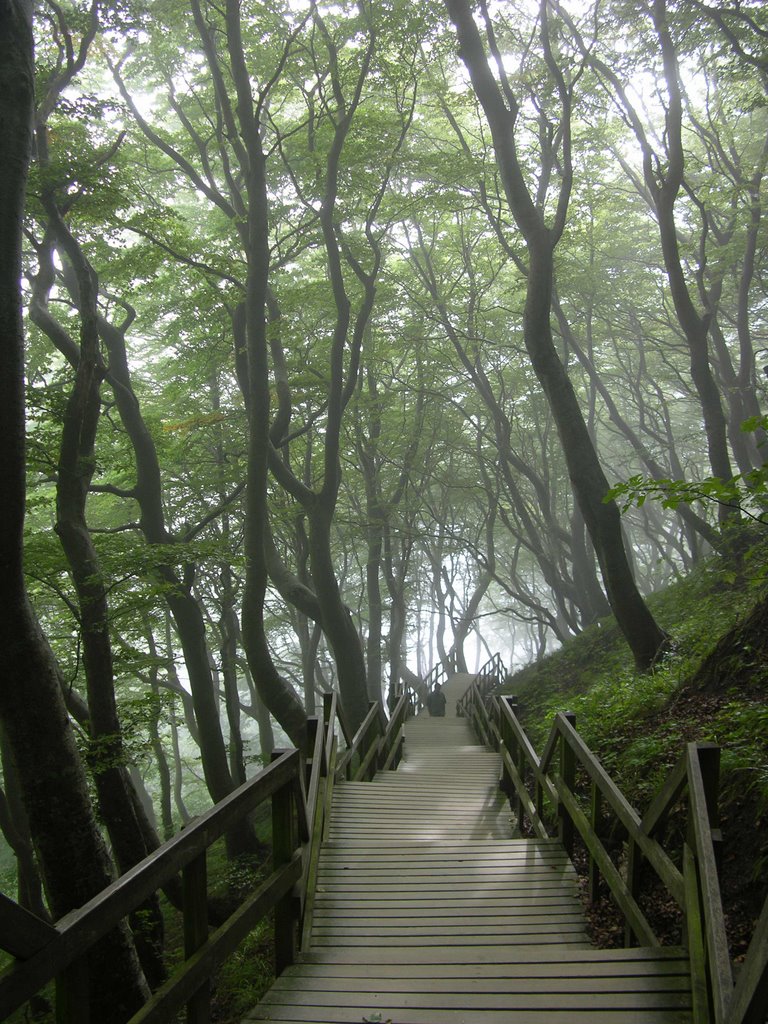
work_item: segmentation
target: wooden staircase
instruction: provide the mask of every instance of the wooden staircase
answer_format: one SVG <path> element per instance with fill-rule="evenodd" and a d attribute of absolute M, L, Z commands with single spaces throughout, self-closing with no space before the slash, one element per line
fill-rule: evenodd
<path fill-rule="evenodd" d="M 500 756 L 478 745 L 466 718 L 456 718 L 455 707 L 473 677 L 455 674 L 444 687 L 448 702 L 446 718 L 417 717 L 406 724 L 404 758 L 397 771 L 381 773 L 371 782 L 342 782 L 336 787 L 328 832 L 320 857 L 310 946 L 298 962 L 283 972 L 247 1022 L 378 1022 L 396 1024 L 567 1024 L 668 1024 L 692 1020 L 688 955 L 680 948 L 650 948 L 601 951 L 590 948 L 573 867 L 558 840 L 515 839 L 515 823 L 499 787 Z"/>

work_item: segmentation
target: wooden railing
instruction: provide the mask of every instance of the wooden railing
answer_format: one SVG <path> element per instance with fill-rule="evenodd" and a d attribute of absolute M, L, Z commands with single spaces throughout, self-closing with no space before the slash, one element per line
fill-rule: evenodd
<path fill-rule="evenodd" d="M 395 702 L 399 701 L 400 697 L 405 696 L 408 703 L 407 716 L 414 716 L 420 713 L 426 706 L 426 698 L 436 683 L 443 685 L 456 670 L 457 661 L 455 652 L 451 652 L 444 661 L 438 662 L 424 679 L 416 685 L 411 685 L 400 681 L 395 694 Z"/>
<path fill-rule="evenodd" d="M 720 749 L 713 744 L 690 744 L 643 816 L 632 807 L 575 729 L 575 715 L 557 714 L 542 754 L 538 757 L 517 716 L 515 697 L 490 696 L 477 679 L 463 702 L 480 738 L 502 754 L 502 783 L 522 830 L 528 827 L 540 839 L 558 836 L 572 858 L 577 832 L 587 850 L 590 899 L 595 899 L 602 884 L 606 884 L 626 923 L 625 943 L 653 946 L 661 945 L 640 904 L 641 868 L 646 863 L 681 910 L 684 943 L 690 955 L 694 1024 L 765 1024 L 768 1001 L 768 900 L 734 987 L 725 929 L 718 870 L 718 853 L 721 840 L 717 816 Z M 659 840 L 670 814 L 687 797 L 687 819 L 678 866 Z M 621 870 L 615 863 L 604 840 L 609 834 L 614 842 L 618 831 L 625 837 Z"/>
<path fill-rule="evenodd" d="M 484 710 L 484 704 L 490 692 L 502 682 L 505 676 L 505 668 L 499 654 L 495 654 L 480 668 L 466 692 L 457 704 L 457 714 L 461 717 L 469 717 L 476 731 L 483 737 L 484 741 L 490 745 L 490 736 L 485 730 L 485 721 L 487 714 Z"/>
<path fill-rule="evenodd" d="M 349 737 L 336 693 L 325 695 L 323 717 L 309 719 L 310 753 L 304 759 L 298 750 L 275 751 L 274 762 L 113 883 L 90 902 L 50 926 L 6 897 L 0 898 L 0 947 L 18 959 L 0 974 L 0 1021 L 56 979 L 56 1024 L 101 1024 L 89 1019 L 86 957 L 89 949 L 151 895 L 182 873 L 185 946 L 183 964 L 132 1018 L 128 1024 L 166 1024 L 186 1005 L 188 1024 L 207 1024 L 210 1019 L 210 978 L 268 912 L 274 911 L 275 968 L 278 974 L 293 962 L 298 948 L 306 948 L 310 938 L 320 846 L 326 833 L 335 783 L 339 778 L 370 779 L 380 769 L 395 769 L 402 753 L 402 729 L 408 706 L 405 695 L 398 702 L 389 721 L 376 703 L 354 736 Z M 268 800 L 272 802 L 272 872 L 220 927 L 208 933 L 207 849 L 236 824 Z"/>

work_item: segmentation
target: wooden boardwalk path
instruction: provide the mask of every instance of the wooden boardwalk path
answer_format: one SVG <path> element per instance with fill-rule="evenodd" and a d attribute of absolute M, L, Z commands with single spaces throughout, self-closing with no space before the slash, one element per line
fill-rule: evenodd
<path fill-rule="evenodd" d="M 509 806 L 498 789 L 499 756 L 478 745 L 465 719 L 455 718 L 455 703 L 473 677 L 456 674 L 446 685 L 447 718 L 418 717 L 407 722 L 404 759 L 397 772 L 379 774 L 373 782 L 340 783 L 335 792 L 329 836 L 321 855 L 311 946 L 298 963 L 282 974 L 246 1022 L 376 1022 L 402 1024 L 684 1024 L 691 1021 L 688 959 L 682 949 L 592 950 L 588 940 L 573 867 L 558 842 L 514 838 Z"/>

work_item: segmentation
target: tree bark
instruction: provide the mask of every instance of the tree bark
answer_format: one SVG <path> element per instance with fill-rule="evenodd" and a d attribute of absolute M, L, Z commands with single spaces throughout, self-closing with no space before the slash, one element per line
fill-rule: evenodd
<path fill-rule="evenodd" d="M 494 79 L 468 0 L 446 0 L 449 14 L 457 30 L 461 55 L 469 72 L 473 87 L 488 119 L 499 171 L 510 210 L 526 242 L 529 254 L 527 287 L 523 328 L 525 346 L 535 372 L 549 402 L 566 459 L 570 478 L 597 556 L 611 608 L 641 670 L 650 668 L 667 645 L 667 635 L 659 628 L 636 587 L 623 541 L 619 510 L 614 502 L 602 502 L 609 489 L 568 375 L 553 344 L 550 316 L 553 290 L 553 253 L 565 221 L 570 185 L 570 153 L 564 151 L 563 182 L 558 199 L 555 226 L 548 228 L 529 194 L 519 161 L 514 137 L 517 105 L 507 82 L 504 95 Z M 570 111 L 561 79 L 557 81 L 563 108 L 562 132 L 565 146 L 569 145 Z"/>
<path fill-rule="evenodd" d="M 3 129 L 3 173 L 0 177 L 0 437 L 0 479 L 4 480 L 0 510 L 0 644 L 4 653 L 0 675 L 0 721 L 24 802 L 52 914 L 57 918 L 84 904 L 112 881 L 111 865 L 88 798 L 87 785 L 60 687 L 55 659 L 39 627 L 25 592 L 22 557 L 25 481 L 23 346 L 20 285 L 22 221 L 27 170 L 30 156 L 34 100 L 32 4 L 18 0 L 0 2 L 0 123 Z M 140 1007 L 148 992 L 127 927 L 121 926 L 96 945 L 89 959 L 91 1019 L 121 1024 Z"/>
<path fill-rule="evenodd" d="M 247 265 L 245 304 L 249 438 L 248 443 L 245 535 L 244 539 L 246 570 L 241 619 L 243 644 L 257 690 L 270 711 L 300 749 L 305 749 L 308 742 L 306 716 L 300 700 L 289 683 L 280 676 L 271 657 L 264 625 L 264 608 L 268 577 L 265 543 L 269 531 L 267 493 L 269 468 L 270 398 L 267 331 L 266 325 L 269 265 L 268 206 L 265 158 L 260 135 L 259 110 L 265 98 L 261 96 L 256 109 L 241 36 L 240 6 L 237 0 L 227 0 L 225 9 L 227 49 L 237 98 L 236 111 L 240 133 L 247 155 L 243 168 L 248 207 L 245 242 Z"/>

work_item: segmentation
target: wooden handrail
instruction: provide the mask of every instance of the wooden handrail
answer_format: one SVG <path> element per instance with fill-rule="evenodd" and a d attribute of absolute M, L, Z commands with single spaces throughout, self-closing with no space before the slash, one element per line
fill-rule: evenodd
<path fill-rule="evenodd" d="M 409 708 L 408 696 L 403 692 L 394 708 L 379 746 L 379 760 L 378 767 L 380 771 L 391 770 L 396 767 L 402 755 L 403 737 L 403 728 Z"/>
<path fill-rule="evenodd" d="M 765 1024 L 765 1009 L 768 1002 L 768 898 L 764 905 L 744 961 L 740 969 L 726 1019 L 726 1024 Z"/>
<path fill-rule="evenodd" d="M 364 761 L 366 772 L 370 766 L 375 750 L 373 743 L 378 741 L 381 731 L 381 705 L 377 702 L 371 702 L 368 712 L 349 743 L 348 747 L 338 762 L 336 771 L 337 777 L 343 777 L 356 781 L 366 773 L 361 770 Z"/>
<path fill-rule="evenodd" d="M 300 767 L 299 751 L 293 750 L 286 753 L 128 871 L 86 904 L 63 917 L 54 926 L 56 935 L 24 960 L 18 960 L 0 974 L 0 1019 L 4 1019 L 54 978 L 62 975 L 97 942 L 150 896 L 194 861 L 205 856 L 208 847 L 227 832 L 235 823 L 265 801 L 282 792 L 293 794 Z M 270 909 L 288 887 L 292 886 L 301 873 L 301 864 L 296 868 L 292 863 L 275 871 L 271 879 L 254 894 L 255 906 Z M 196 957 L 208 965 L 208 977 L 219 961 L 216 956 L 223 946 L 220 939 L 215 948 L 210 938 Z M 72 1024 L 85 1024 L 87 1008 L 73 1008 Z M 174 977 L 164 986 L 164 990 L 174 986 Z M 233 924 L 232 917 L 222 928 Z M 179 982 L 187 988 L 189 981 Z"/>
<path fill-rule="evenodd" d="M 687 769 L 689 804 L 689 842 L 693 844 L 695 861 L 698 871 L 701 909 L 703 913 L 704 937 L 706 948 L 706 956 L 714 1006 L 714 1020 L 719 1023 L 725 1021 L 729 1003 L 733 993 L 733 981 L 720 892 L 719 878 L 711 832 L 711 811 L 709 807 L 697 744 L 689 743 L 687 747 Z"/>
<path fill-rule="evenodd" d="M 477 709 L 478 703 L 484 702 L 490 691 L 501 682 L 505 674 L 505 669 L 499 653 L 492 656 L 477 672 L 464 695 L 457 703 L 457 714 L 461 716 L 472 717 L 472 708 Z M 477 719 L 483 729 L 491 730 L 491 719 L 486 715 Z"/>
<path fill-rule="evenodd" d="M 183 911 L 197 920 L 181 966 L 132 1019 L 130 1024 L 164 1024 L 187 1003 L 189 1020 L 207 1020 L 208 982 L 213 972 L 267 913 L 274 910 L 277 973 L 293 962 L 298 938 L 306 945 L 311 932 L 319 850 L 326 833 L 337 770 L 337 723 L 342 737 L 349 737 L 338 696 L 325 694 L 323 719 L 309 718 L 310 755 L 305 761 L 298 750 L 279 752 L 268 767 L 201 816 L 89 902 L 51 926 L 4 897 L 0 901 L 0 921 L 6 925 L 0 944 L 19 959 L 0 974 L 0 1020 L 6 1017 L 56 977 L 63 1001 L 57 1014 L 57 1024 L 88 1024 L 87 987 L 82 985 L 85 957 L 89 948 L 157 890 L 182 871 L 192 904 Z M 273 802 L 273 872 L 213 934 L 207 932 L 206 849 L 240 820 L 268 799 Z M 375 702 L 339 760 L 341 771 L 357 778 L 371 779 L 380 767 L 395 769 L 402 751 L 402 728 L 408 709 L 408 698 L 403 694 L 387 723 L 380 705 Z M 66 986 L 79 983 L 79 997 L 73 998 Z"/>
<path fill-rule="evenodd" d="M 693 1015 L 695 1022 L 711 1021 L 715 1024 L 763 1024 L 768 996 L 768 904 L 767 900 L 735 989 L 728 951 L 718 873 L 716 849 L 720 839 L 716 813 L 719 749 L 712 744 L 690 743 L 642 817 L 629 803 L 576 730 L 573 716 L 557 714 L 539 759 L 516 714 L 515 698 L 501 697 L 485 702 L 474 683 L 463 704 L 481 739 L 499 749 L 502 759 L 502 785 L 516 805 L 520 822 L 526 816 L 540 839 L 552 837 L 554 820 L 559 822 L 559 833 L 568 849 L 572 829 L 579 833 L 589 854 L 590 895 L 595 898 L 600 877 L 605 881 L 627 924 L 627 942 L 637 940 L 644 945 L 658 945 L 658 940 L 637 901 L 640 863 L 645 859 L 683 912 L 691 964 Z M 684 844 L 682 873 L 655 837 L 686 790 L 688 794 L 688 834 Z M 597 831 L 600 808 L 606 808 L 627 833 L 627 859 L 623 874 L 616 866 Z M 591 813 L 584 812 L 575 785 L 577 764 L 582 768 L 591 786 Z"/>

